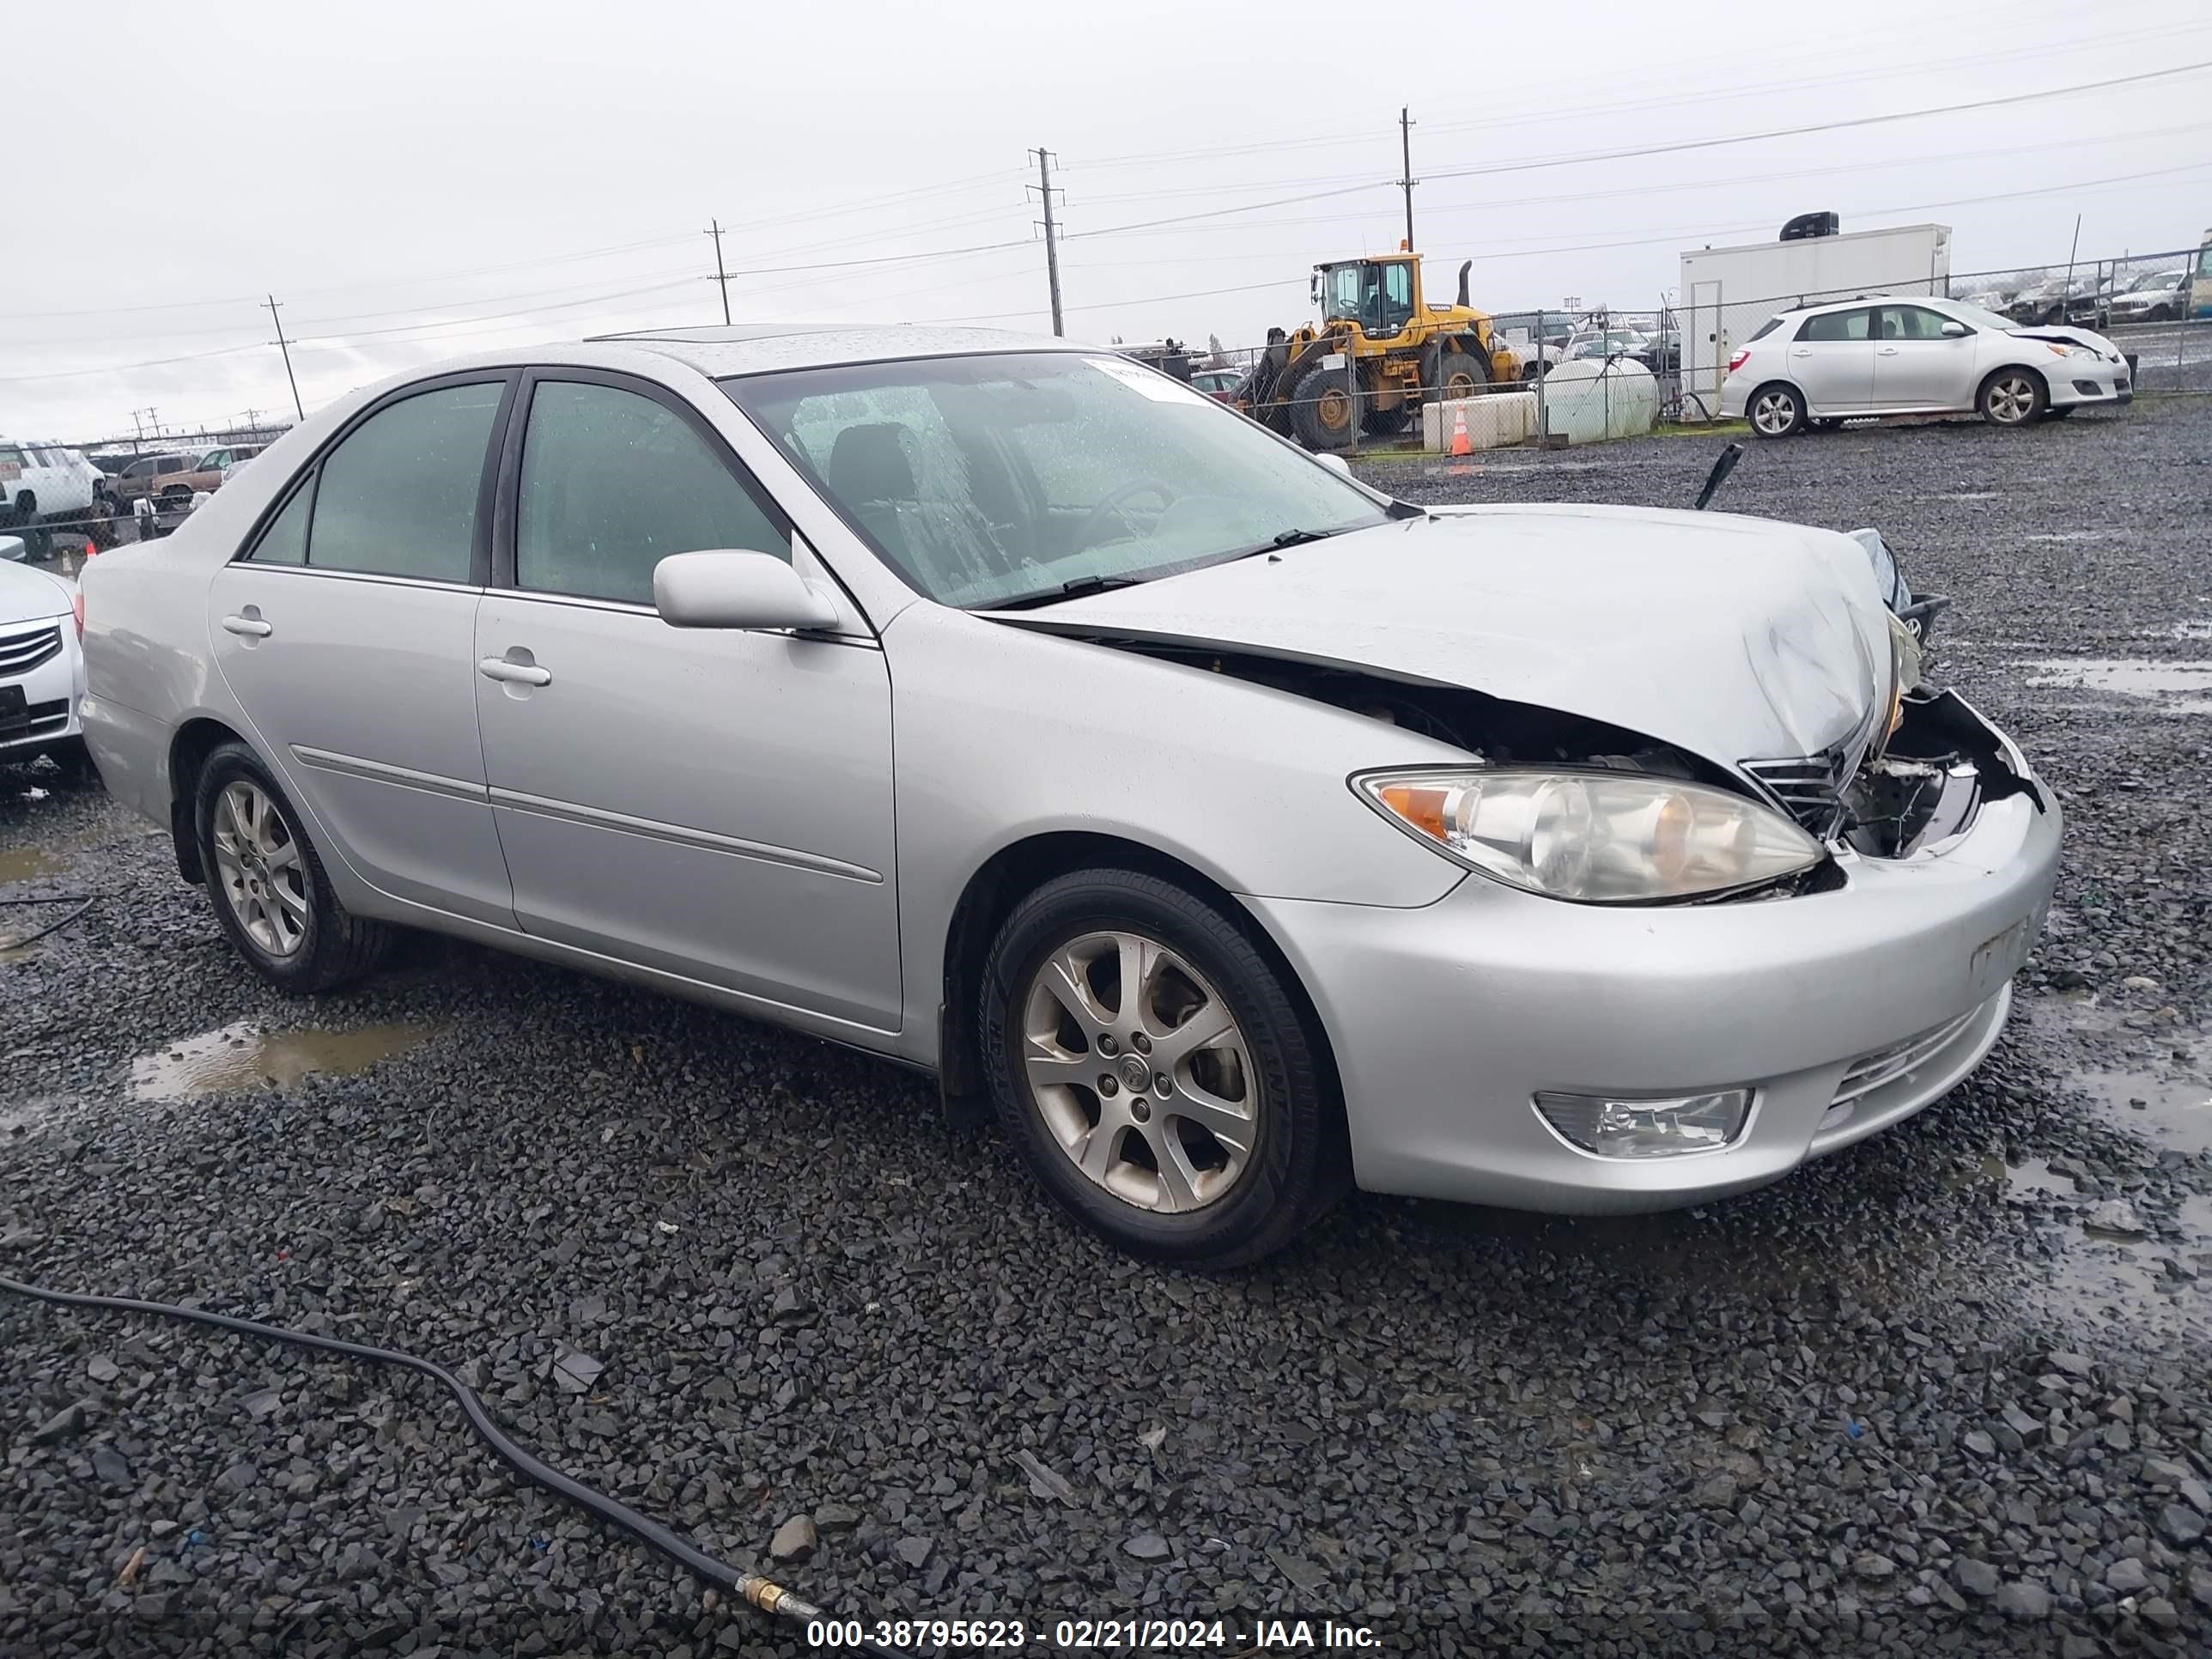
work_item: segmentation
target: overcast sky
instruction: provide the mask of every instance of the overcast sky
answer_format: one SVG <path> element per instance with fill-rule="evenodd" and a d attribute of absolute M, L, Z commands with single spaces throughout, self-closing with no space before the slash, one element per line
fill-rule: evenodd
<path fill-rule="evenodd" d="M 1559 162 L 1562 157 L 1720 138 L 2057 88 L 2212 60 L 2212 12 L 2039 3 L 1863 3 L 1842 10 L 1743 3 L 1361 9 L 1294 0 L 1243 7 L 1145 0 L 1083 6 L 681 3 L 174 4 L 15 8 L 5 32 L 15 165 L 0 287 L 0 434 L 83 440 L 131 430 L 134 409 L 183 428 L 290 404 L 263 295 L 280 299 L 307 408 L 390 373 L 476 349 L 658 324 L 720 321 L 708 220 L 720 217 L 738 319 L 971 319 L 1042 329 L 1048 324 L 1031 147 L 1055 151 L 1070 334 L 1248 343 L 1307 313 L 1307 271 L 1316 259 L 1393 246 L 1401 234 L 1397 111 L 1413 106 L 1416 234 L 1443 298 L 1462 258 L 1475 257 L 1474 301 L 1493 311 L 1580 300 L 1648 308 L 1674 284 L 1682 247 L 1769 239 L 1790 214 L 1833 207 L 1849 230 L 1934 221 L 1954 227 L 1954 271 L 2065 260 L 2078 212 L 2083 258 L 2195 246 L 2212 217 L 2212 126 L 2204 70 L 2006 107 L 1645 155 Z"/>

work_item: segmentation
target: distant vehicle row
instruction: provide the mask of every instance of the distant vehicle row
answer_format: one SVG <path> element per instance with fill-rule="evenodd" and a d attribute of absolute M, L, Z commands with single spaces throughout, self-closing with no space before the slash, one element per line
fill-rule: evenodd
<path fill-rule="evenodd" d="M 41 554 L 54 526 L 77 523 L 103 509 L 109 514 L 128 511 L 142 497 L 166 508 L 181 508 L 197 494 L 211 493 L 264 447 L 258 444 L 233 445 L 195 451 L 140 456 L 111 474 L 76 449 L 51 442 L 0 441 L 0 530 L 21 532 L 30 552 Z"/>

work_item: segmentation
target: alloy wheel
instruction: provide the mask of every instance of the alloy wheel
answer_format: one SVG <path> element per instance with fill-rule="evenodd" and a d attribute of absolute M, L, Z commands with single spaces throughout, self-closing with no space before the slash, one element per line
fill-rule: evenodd
<path fill-rule="evenodd" d="M 2000 424 L 2016 424 L 2027 419 L 2035 407 L 2035 388 L 2024 374 L 2007 374 L 1993 382 L 1989 392 L 1989 409 L 1992 418 Z"/>
<path fill-rule="evenodd" d="M 1752 422 L 1759 431 L 1768 436 L 1785 435 L 1794 425 L 1796 418 L 1796 404 L 1786 393 L 1769 391 L 1755 399 L 1752 409 Z"/>
<path fill-rule="evenodd" d="M 1258 1080 L 1241 1026 L 1217 989 L 1184 957 L 1146 934 L 1117 930 L 1085 933 L 1050 953 L 1034 972 L 1022 1003 L 1020 1059 L 1037 1112 L 1060 1149 L 1090 1181 L 1138 1209 L 1179 1214 L 1203 1208 L 1226 1196 L 1247 1165 L 1257 1133 Z"/>
<path fill-rule="evenodd" d="M 271 798 L 253 782 L 239 778 L 225 787 L 216 805 L 213 831 L 214 851 L 220 890 L 241 929 L 258 948 L 276 957 L 290 957 L 303 943 L 311 906 L 299 844 Z"/>

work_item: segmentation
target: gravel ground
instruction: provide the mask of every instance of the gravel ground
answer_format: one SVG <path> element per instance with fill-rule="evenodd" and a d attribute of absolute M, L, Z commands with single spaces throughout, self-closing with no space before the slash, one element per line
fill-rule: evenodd
<path fill-rule="evenodd" d="M 1262 1271 L 1218 1281 L 1152 1270 L 1112 1256 L 1049 1213 L 995 1136 L 948 1136 L 925 1082 L 884 1065 L 626 988 L 428 939 L 363 988 L 313 1004 L 277 998 L 240 969 L 157 836 L 89 789 L 0 769 L 0 896 L 97 894 L 82 921 L 0 963 L 0 1273 L 230 1310 L 424 1352 L 466 1371 L 525 1443 L 734 1557 L 761 1554 L 787 1521 L 811 1516 L 817 1540 L 787 1575 L 810 1598 L 846 1612 L 1054 1618 L 1296 1613 L 1364 1622 L 1408 1654 L 2203 1654 L 2212 1637 L 2212 1140 L 2206 1138 L 2212 845 L 2203 816 L 2212 692 L 2156 691 L 2212 666 L 2212 403 L 2181 399 L 2009 434 L 1962 423 L 1848 432 L 1752 449 L 1722 505 L 1890 534 L 1917 585 L 1956 595 L 1938 665 L 2013 731 L 2066 800 L 2070 834 L 2059 901 L 2006 1038 L 1970 1084 L 1911 1123 L 1761 1193 L 1686 1214 L 1594 1224 L 1360 1196 Z M 540 1655 L 803 1651 L 510 1478 L 425 1383 L 169 1324 L 0 1302 L 0 1653 Z M 1599 450 L 1376 468 L 1407 496 L 1686 503 L 1717 444 L 1659 437 Z M 270 1079 L 209 1094 L 226 1068 Z"/>

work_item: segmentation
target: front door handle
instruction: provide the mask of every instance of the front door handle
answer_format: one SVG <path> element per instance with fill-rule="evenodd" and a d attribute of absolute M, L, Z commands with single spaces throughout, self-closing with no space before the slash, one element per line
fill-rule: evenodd
<path fill-rule="evenodd" d="M 256 615 L 230 615 L 222 618 L 221 624 L 225 630 L 235 635 L 251 638 L 262 638 L 270 635 L 273 630 L 271 625 Z"/>
<path fill-rule="evenodd" d="M 1899 355 L 1899 349 L 1894 346 L 1885 346 L 1880 349 L 1879 356 L 1888 356 Z"/>
<path fill-rule="evenodd" d="M 485 678 L 496 681 L 541 687 L 550 684 L 552 677 L 549 671 L 532 663 L 519 662 L 505 658 L 484 658 L 479 661 L 479 671 Z"/>

